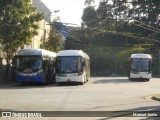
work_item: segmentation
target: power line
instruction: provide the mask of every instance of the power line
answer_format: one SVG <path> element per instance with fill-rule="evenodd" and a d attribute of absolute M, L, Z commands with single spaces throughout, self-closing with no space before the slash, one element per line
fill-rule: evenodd
<path fill-rule="evenodd" d="M 147 37 L 143 37 L 130 35 L 125 34 L 121 33 L 111 32 L 113 31 L 107 31 L 109 32 L 104 32 L 106 33 L 114 35 L 124 36 L 129 37 L 131 37 L 135 39 L 147 40 L 152 41 L 158 43 L 160 43 L 160 41 L 155 39 L 152 39 Z M 100 30 L 102 29 L 97 29 L 97 28 L 95 29 Z M 103 31 L 102 33 L 104 33 Z M 159 33 L 160 33 L 160 32 L 159 31 Z"/>
<path fill-rule="evenodd" d="M 130 23 L 135 25 L 143 28 L 154 32 L 156 33 L 160 33 L 159 31 L 156 31 L 152 29 L 139 25 L 135 23 Z"/>
<path fill-rule="evenodd" d="M 152 41 L 158 43 L 160 43 L 160 41 L 155 39 L 153 39 L 146 37 L 142 37 L 130 35 L 123 34 L 121 33 L 107 32 L 105 32 L 113 35 L 125 36 L 127 37 L 131 37 L 135 39 L 147 40 Z"/>
<path fill-rule="evenodd" d="M 160 29 L 158 29 L 149 25 L 146 24 L 135 19 L 132 19 L 135 21 L 147 26 L 148 27 L 154 29 L 158 31 L 160 31 Z"/>

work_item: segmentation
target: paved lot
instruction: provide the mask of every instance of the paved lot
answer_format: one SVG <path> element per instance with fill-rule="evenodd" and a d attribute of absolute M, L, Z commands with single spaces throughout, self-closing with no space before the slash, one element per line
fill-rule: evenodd
<path fill-rule="evenodd" d="M 150 96 L 160 93 L 160 78 L 152 78 L 149 82 L 139 81 L 130 81 L 124 77 L 95 77 L 90 79 L 90 81 L 84 85 L 62 85 L 60 86 L 56 84 L 50 84 L 46 86 L 39 85 L 35 84 L 23 85 L 3 86 L 0 87 L 0 109 L 26 111 L 123 111 L 156 111 L 160 110 L 160 101 L 155 101 L 150 99 Z M 100 118 L 88 118 L 87 116 L 86 120 L 91 119 L 103 120 L 107 119 L 106 117 Z M 57 118 L 56 116 L 55 120 L 67 120 L 68 118 Z M 135 117 L 129 119 L 139 119 Z M 120 118 L 127 120 L 129 118 Z M 76 118 L 70 118 L 71 120 Z M 52 119 L 50 118 L 44 118 L 47 119 Z M 78 120 L 81 118 L 77 118 Z M 118 118 L 113 118 L 116 119 Z"/>

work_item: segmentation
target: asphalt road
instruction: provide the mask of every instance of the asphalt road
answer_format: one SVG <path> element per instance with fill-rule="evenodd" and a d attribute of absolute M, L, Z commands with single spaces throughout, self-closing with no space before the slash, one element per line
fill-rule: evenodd
<path fill-rule="evenodd" d="M 0 109 L 12 110 L 19 111 L 83 111 L 81 112 L 88 111 L 131 111 L 135 112 L 140 111 L 160 111 L 160 102 L 150 99 L 150 96 L 160 93 L 160 78 L 152 78 L 149 82 L 139 81 L 131 81 L 127 79 L 129 78 L 123 77 L 92 77 L 89 82 L 83 85 L 73 85 L 69 84 L 65 85 L 51 84 L 45 86 L 34 84 L 22 85 L 18 84 L 11 86 L 6 87 L 2 86 L 0 88 Z M 94 119 L 103 120 L 108 119 L 105 115 L 104 118 L 98 118 L 94 117 Z M 56 116 L 56 120 L 67 119 L 65 118 L 57 118 Z M 136 116 L 132 119 L 138 119 Z M 72 120 L 73 118 L 69 118 Z M 89 119 L 89 117 L 86 118 Z M 76 118 L 79 119 L 81 118 Z M 117 118 L 112 118 L 115 119 Z"/>

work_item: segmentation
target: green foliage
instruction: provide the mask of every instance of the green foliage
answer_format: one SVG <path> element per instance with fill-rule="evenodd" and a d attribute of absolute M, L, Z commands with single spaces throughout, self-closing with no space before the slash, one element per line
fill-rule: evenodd
<path fill-rule="evenodd" d="M 93 34 L 88 34 L 90 39 L 89 40 L 90 51 L 91 63 L 91 73 L 98 75 L 111 75 L 111 72 L 117 72 L 122 75 L 127 74 L 127 64 L 129 56 L 133 53 L 147 53 L 152 54 L 157 66 L 154 68 L 153 72 L 157 74 L 158 68 L 157 62 L 158 60 L 158 53 L 155 46 L 160 46 L 155 40 L 159 40 L 160 36 L 159 32 L 160 28 L 159 24 L 160 22 L 159 15 L 159 11 L 160 1 L 158 0 L 119 0 L 101 0 L 98 8 L 91 11 L 91 7 L 90 6 L 85 9 L 83 13 L 83 21 L 91 24 L 85 24 L 89 27 L 87 29 Z M 86 4 L 90 5 L 95 0 L 86 0 Z M 91 16 L 93 12 L 95 17 Z M 116 47 L 118 49 L 112 49 Z M 101 64 L 98 63 L 103 63 Z"/>
<path fill-rule="evenodd" d="M 84 9 L 82 19 L 87 26 L 90 27 L 94 27 L 96 22 L 97 18 L 95 10 L 96 9 L 92 6 L 90 6 Z"/>
<path fill-rule="evenodd" d="M 126 64 L 129 57 L 128 58 L 124 57 L 126 58 L 123 57 L 123 61 L 119 60 L 122 59 L 118 56 L 119 52 L 123 51 L 125 49 L 121 48 L 108 48 L 104 46 L 95 46 L 91 45 L 90 48 L 90 54 L 91 70 L 91 75 L 94 76 L 112 76 L 113 72 L 114 73 L 117 75 L 125 75 L 127 74 L 126 70 L 127 72 L 127 64 Z"/>
<path fill-rule="evenodd" d="M 69 49 L 80 50 L 86 51 L 84 52 L 88 53 L 88 49 L 90 37 L 90 33 L 91 35 L 90 31 L 86 30 L 74 30 L 72 31 L 71 31 L 69 36 L 67 38 L 65 44 L 65 49 Z"/>
<path fill-rule="evenodd" d="M 62 36 L 53 29 L 51 29 L 49 34 L 49 38 L 44 41 L 45 40 L 42 41 L 41 48 L 49 50 L 55 52 L 57 52 L 63 49 L 63 45 Z"/>
<path fill-rule="evenodd" d="M 94 0 L 85 0 L 85 4 L 88 5 L 89 5 L 94 2 L 96 1 Z"/>
<path fill-rule="evenodd" d="M 159 24 L 159 11 L 160 1 L 158 0 L 145 0 L 141 1 L 137 0 L 132 0 L 133 9 L 132 7 L 129 11 L 129 17 L 131 17 L 131 16 L 135 19 L 139 20 L 147 24 L 149 24 L 155 27 L 156 25 L 158 28 Z"/>
<path fill-rule="evenodd" d="M 68 50 L 83 50 L 84 52 L 88 52 L 88 46 L 86 42 L 80 39 L 73 36 L 68 36 L 66 41 L 65 42 L 65 49 Z"/>
<path fill-rule="evenodd" d="M 33 36 L 38 34 L 37 29 L 38 31 L 38 22 L 44 18 L 44 15 L 41 13 L 36 13 L 36 8 L 31 5 L 31 1 L 29 0 L 0 0 L 0 41 L 3 46 L 3 50 L 6 54 L 7 62 L 9 65 L 9 62 L 15 52 L 16 52 L 18 48 L 22 47 L 26 44 L 30 44 L 31 40 L 31 39 Z"/>
<path fill-rule="evenodd" d="M 129 2 L 126 0 L 120 0 L 122 1 L 116 0 L 111 0 L 113 1 L 107 0 L 102 0 L 101 2 L 100 0 L 99 6 L 94 12 L 96 15 L 96 19 L 93 20 L 94 17 L 90 16 L 92 14 L 88 14 L 89 12 L 88 13 L 87 9 L 91 8 L 90 6 L 86 8 L 86 10 L 84 10 L 83 15 L 86 19 L 82 19 L 84 20 L 84 23 L 87 18 L 88 21 L 86 22 L 91 23 L 93 24 L 91 25 L 99 25 L 100 29 L 102 29 L 108 31 L 127 32 L 132 33 L 147 37 L 151 35 L 152 34 L 157 34 L 156 30 L 157 28 L 160 29 L 159 22 L 160 24 L 159 13 L 159 9 L 160 1 L 158 0 L 142 0 L 144 1 L 136 0 L 130 0 Z M 85 4 L 86 3 L 89 4 L 92 2 L 94 2 L 94 0 L 86 0 Z M 155 35 L 154 38 L 157 39 L 160 37 L 160 35 Z M 152 26 L 152 29 L 147 29 L 145 28 L 149 26 Z M 133 22 L 129 21 L 132 19 L 133 20 L 139 20 Z M 90 25 L 89 27 L 94 27 Z"/>

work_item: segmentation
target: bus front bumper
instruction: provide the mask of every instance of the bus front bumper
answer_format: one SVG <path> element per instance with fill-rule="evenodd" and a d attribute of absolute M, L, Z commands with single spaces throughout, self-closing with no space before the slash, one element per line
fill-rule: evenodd
<path fill-rule="evenodd" d="M 30 76 L 26 76 L 18 75 L 16 77 L 16 82 L 20 83 L 27 82 L 42 82 L 43 84 L 44 80 L 43 77 L 44 79 L 43 75 Z"/>
<path fill-rule="evenodd" d="M 134 79 L 151 79 L 152 76 L 151 73 L 145 72 L 141 72 L 138 74 L 130 73 L 130 78 L 132 79 L 136 78 Z"/>
<path fill-rule="evenodd" d="M 78 77 L 77 73 L 73 74 L 69 74 L 65 76 L 60 76 L 56 75 L 56 82 L 59 82 L 57 83 L 62 82 L 84 82 L 83 77 L 83 75 L 79 75 Z"/>

